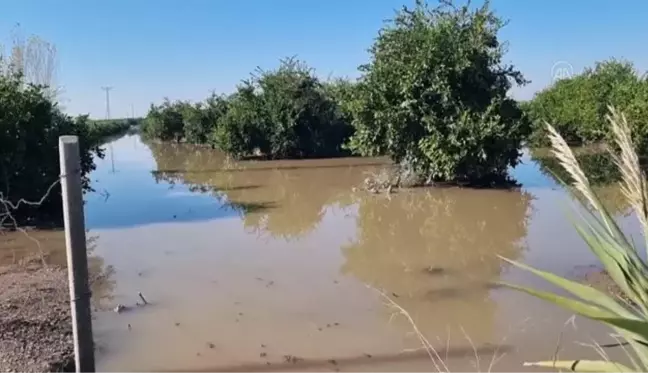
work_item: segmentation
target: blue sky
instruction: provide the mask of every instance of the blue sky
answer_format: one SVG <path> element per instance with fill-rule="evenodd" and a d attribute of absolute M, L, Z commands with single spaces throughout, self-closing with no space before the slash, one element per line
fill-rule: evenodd
<path fill-rule="evenodd" d="M 105 97 L 100 87 L 106 85 L 114 86 L 111 96 L 111 111 L 113 118 L 129 115 L 133 104 L 136 115 L 144 115 L 151 102 L 160 102 L 162 98 L 200 100 L 213 91 L 228 93 L 257 66 L 273 68 L 281 57 L 296 55 L 314 67 L 321 76 L 336 75 L 357 76 L 357 66 L 367 61 L 367 49 L 386 18 L 391 18 L 395 9 L 414 0 L 115 0 L 105 1 L 71 0 L 3 0 L 0 15 L 0 38 L 6 45 L 15 23 L 20 23 L 23 34 L 35 34 L 57 45 L 59 62 L 58 82 L 64 87 L 65 108 L 72 114 L 87 113 L 100 118 L 105 116 Z M 640 71 L 648 70 L 648 26 L 648 0 L 492 0 L 492 6 L 511 23 L 501 31 L 501 39 L 509 41 L 509 51 L 505 61 L 514 63 L 533 83 L 513 91 L 513 95 L 525 100 L 552 81 L 552 66 L 559 61 L 567 61 L 577 73 L 595 61 L 613 57 L 630 59 Z"/>

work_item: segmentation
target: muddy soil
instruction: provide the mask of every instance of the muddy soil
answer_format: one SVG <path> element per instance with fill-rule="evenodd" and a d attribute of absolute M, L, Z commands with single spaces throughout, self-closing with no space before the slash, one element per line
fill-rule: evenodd
<path fill-rule="evenodd" d="M 614 281 L 606 270 L 599 266 L 587 266 L 589 267 L 579 268 L 577 277 L 580 281 L 606 293 L 611 296 L 616 298 L 620 298 L 622 301 L 630 303 L 631 301 Z"/>
<path fill-rule="evenodd" d="M 29 268 L 14 266 L 1 266 L 0 271 L 0 372 L 15 372 L 74 371 L 74 356 L 66 270 L 58 268 Z"/>

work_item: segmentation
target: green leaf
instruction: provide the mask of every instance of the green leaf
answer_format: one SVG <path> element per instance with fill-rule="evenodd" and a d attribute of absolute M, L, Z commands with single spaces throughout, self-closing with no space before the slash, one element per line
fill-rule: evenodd
<path fill-rule="evenodd" d="M 547 368 L 564 369 L 576 372 L 632 372 L 634 370 L 624 365 L 614 362 L 610 362 L 601 360 L 574 360 L 572 361 L 549 361 L 529 362 L 525 362 L 523 366 L 543 367 Z"/>
<path fill-rule="evenodd" d="M 631 286 L 622 264 L 626 262 L 623 257 L 621 252 L 617 250 L 612 250 L 603 243 L 597 235 L 589 234 L 585 229 L 578 224 L 573 225 L 576 230 L 586 243 L 591 250 L 597 257 L 613 280 L 623 291 L 626 295 L 632 295 Z"/>
<path fill-rule="evenodd" d="M 602 292 L 592 287 L 588 286 L 569 280 L 548 272 L 539 270 L 518 262 L 503 257 L 499 257 L 504 260 L 520 268 L 527 270 L 564 289 L 574 295 L 584 300 L 598 305 L 623 317 L 638 319 L 637 317 L 613 299 Z"/>
<path fill-rule="evenodd" d="M 522 291 L 534 296 L 551 302 L 585 317 L 603 322 L 612 327 L 617 327 L 632 332 L 642 343 L 648 341 L 648 322 L 635 319 L 630 319 L 619 317 L 611 312 L 590 304 L 551 293 L 518 286 L 510 284 L 503 283 L 505 286 Z"/>

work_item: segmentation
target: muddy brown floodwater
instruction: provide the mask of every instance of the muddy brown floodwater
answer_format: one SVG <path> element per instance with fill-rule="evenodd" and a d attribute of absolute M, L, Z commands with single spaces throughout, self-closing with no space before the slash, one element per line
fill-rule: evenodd
<path fill-rule="evenodd" d="M 571 315 L 551 305 L 492 284 L 497 280 L 550 289 L 546 284 L 500 261 L 499 255 L 571 277 L 578 266 L 590 266 L 596 262 L 570 225 L 565 213 L 570 198 L 527 154 L 514 174 L 523 185 L 519 190 L 419 189 L 373 194 L 359 190 L 365 177 L 391 167 L 386 159 L 370 158 L 253 162 L 233 162 L 215 150 L 183 145 L 145 144 L 135 135 L 116 140 L 91 177 L 97 192 L 87 196 L 86 219 L 91 236 L 97 236 L 93 253 L 103 284 L 94 322 L 98 369 L 106 371 L 214 371 L 295 370 L 338 371 L 428 371 L 437 369 L 422 347 L 410 324 L 376 289 L 409 312 L 421 333 L 431 341 L 450 371 L 521 371 L 523 361 L 551 359 L 558 347 L 560 357 L 597 358 L 593 349 L 575 343 L 608 342 L 607 330 L 582 319 L 566 324 Z M 618 217 L 623 229 L 639 233 L 637 222 L 619 206 Z M 150 304 L 136 308 L 140 291 Z M 111 311 L 118 303 L 127 307 L 123 313 Z M 623 351 L 608 351 L 613 358 Z"/>

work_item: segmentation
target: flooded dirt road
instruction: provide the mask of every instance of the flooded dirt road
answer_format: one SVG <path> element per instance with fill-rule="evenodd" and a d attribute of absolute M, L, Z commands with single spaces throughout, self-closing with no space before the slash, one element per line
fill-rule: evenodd
<path fill-rule="evenodd" d="M 126 136 L 114 142 L 92 176 L 95 192 L 87 196 L 86 218 L 91 237 L 96 235 L 97 272 L 103 273 L 94 327 L 99 371 L 218 370 L 416 371 L 445 370 L 444 365 L 435 366 L 413 331 L 412 325 L 386 297 L 406 310 L 451 371 L 521 371 L 523 361 L 552 359 L 559 345 L 560 357 L 597 358 L 593 349 L 574 343 L 609 342 L 606 332 L 583 319 L 564 327 L 571 314 L 526 296 L 492 284 L 498 280 L 550 289 L 544 283 L 501 262 L 499 255 L 572 277 L 576 268 L 596 263 L 565 217 L 569 198 L 528 154 L 513 174 L 524 185 L 520 190 L 418 189 L 374 194 L 359 190 L 365 178 L 390 166 L 386 159 L 376 158 L 257 162 L 232 162 L 215 150 L 183 145 L 143 144 L 138 136 Z M 621 205 L 616 211 L 624 229 L 639 233 L 637 223 Z M 601 191 L 614 203 L 615 187 L 601 187 Z M 140 291 L 150 304 L 136 308 Z M 111 310 L 118 303 L 130 308 L 119 314 Z"/>

